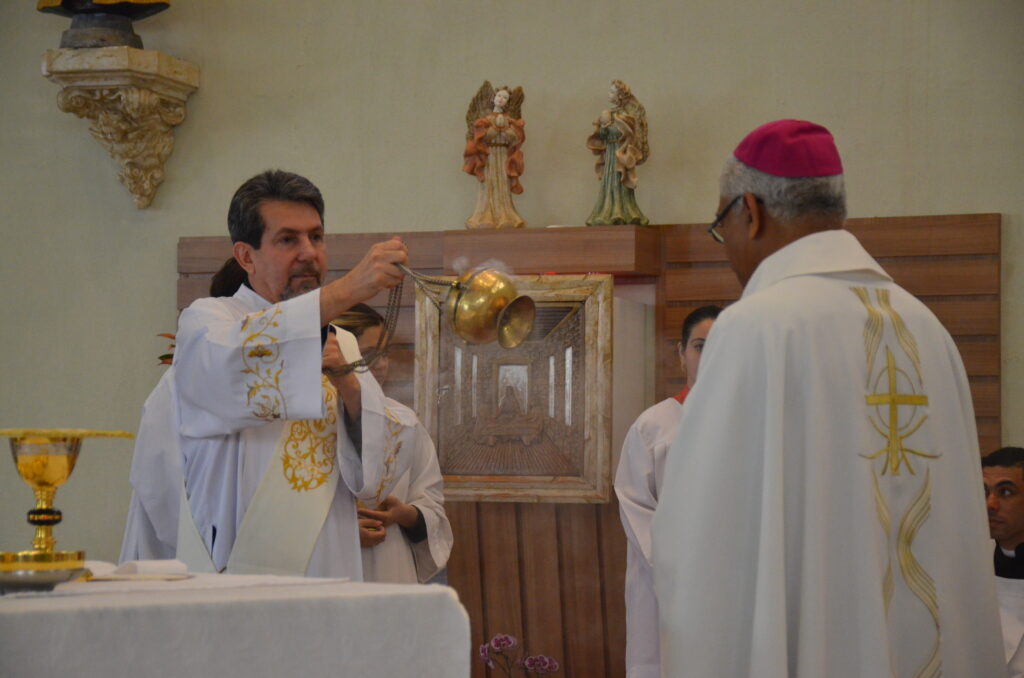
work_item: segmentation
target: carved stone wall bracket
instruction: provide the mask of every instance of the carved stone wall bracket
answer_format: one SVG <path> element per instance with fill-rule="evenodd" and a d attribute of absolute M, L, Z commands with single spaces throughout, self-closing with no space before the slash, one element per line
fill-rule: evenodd
<path fill-rule="evenodd" d="M 164 175 L 164 164 L 174 148 L 173 128 L 185 119 L 187 97 L 200 85 L 198 66 L 155 51 L 118 46 L 114 47 L 48 50 L 44 56 L 42 71 L 44 76 L 62 87 L 58 97 L 58 105 L 61 110 L 89 120 L 91 133 L 121 165 L 120 178 L 132 195 L 137 208 L 148 208 Z"/>

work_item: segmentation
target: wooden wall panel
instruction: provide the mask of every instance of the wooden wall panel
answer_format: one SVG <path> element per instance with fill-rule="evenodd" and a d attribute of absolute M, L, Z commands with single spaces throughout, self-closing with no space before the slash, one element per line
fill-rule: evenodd
<path fill-rule="evenodd" d="M 603 648 L 605 641 L 605 622 L 601 603 L 602 587 L 601 574 L 597 554 L 599 505 L 584 505 L 562 504 L 558 506 L 558 527 L 560 547 L 563 617 L 583 622 L 566 635 L 566 654 L 563 662 L 567 676 L 603 676 L 607 674 Z"/>
<path fill-rule="evenodd" d="M 519 554 L 522 570 L 522 604 L 524 628 L 524 643 L 531 653 L 545 655 L 561 659 L 566 656 L 562 594 L 559 570 L 560 565 L 557 514 L 557 504 L 521 504 L 517 507 L 519 515 Z"/>
<path fill-rule="evenodd" d="M 480 531 L 477 515 L 478 503 L 449 503 L 445 509 L 452 527 L 454 540 L 447 568 L 448 584 L 457 591 L 461 602 L 466 609 L 469 617 L 471 638 L 471 648 L 474 652 L 491 636 L 487 636 L 484 621 L 484 587 L 481 573 L 482 569 L 480 546 L 478 538 Z M 475 654 L 471 662 L 472 678 L 484 678 L 486 670 Z"/>

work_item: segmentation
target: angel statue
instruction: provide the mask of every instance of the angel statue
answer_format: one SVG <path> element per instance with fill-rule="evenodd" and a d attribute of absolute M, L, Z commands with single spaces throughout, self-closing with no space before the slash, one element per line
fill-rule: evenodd
<path fill-rule="evenodd" d="M 609 94 L 613 107 L 603 111 L 594 123 L 595 131 L 587 140 L 586 145 L 598 158 L 595 168 L 601 184 L 601 191 L 596 205 L 585 224 L 589 225 L 631 224 L 646 225 L 650 222 L 642 213 L 636 202 L 635 191 L 637 184 L 636 167 L 646 161 L 649 155 L 647 118 L 644 107 L 635 97 L 627 84 L 619 80 L 613 80 Z"/>
<path fill-rule="evenodd" d="M 465 223 L 468 229 L 521 228 L 527 224 L 517 213 L 512 202 L 512 193 L 519 194 L 523 192 L 519 179 L 524 169 L 522 146 L 525 140 L 524 123 L 520 118 L 524 95 L 522 87 L 494 89 L 489 81 L 485 81 L 470 103 L 466 118 L 468 128 L 463 170 L 475 176 L 480 183 L 476 208 L 473 214 Z"/>

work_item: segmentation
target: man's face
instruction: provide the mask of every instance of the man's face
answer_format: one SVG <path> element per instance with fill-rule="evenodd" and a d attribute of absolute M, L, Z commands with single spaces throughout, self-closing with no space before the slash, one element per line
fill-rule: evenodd
<path fill-rule="evenodd" d="M 1003 548 L 1011 550 L 1024 542 L 1024 469 L 1016 467 L 1005 467 L 994 466 L 982 468 L 990 532 L 991 536 Z"/>
<path fill-rule="evenodd" d="M 718 227 L 723 239 L 730 266 L 743 286 L 745 286 L 758 262 L 751 263 L 752 253 L 752 244 L 748 237 L 748 220 L 743 218 L 747 211 L 746 198 L 742 198 L 732 205 L 724 215 Z M 720 200 L 717 213 L 721 214 L 729 205 L 732 199 L 722 196 Z"/>
<path fill-rule="evenodd" d="M 248 273 L 250 283 L 255 291 L 269 301 L 276 303 L 315 289 L 322 285 L 327 263 L 323 223 L 315 208 L 306 203 L 266 200 L 259 207 L 265 226 L 259 250 L 244 243 L 241 263 Z"/>

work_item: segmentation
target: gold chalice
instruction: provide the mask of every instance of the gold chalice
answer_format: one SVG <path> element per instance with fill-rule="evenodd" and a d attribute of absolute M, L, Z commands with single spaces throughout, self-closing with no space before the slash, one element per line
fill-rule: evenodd
<path fill-rule="evenodd" d="M 101 431 L 77 429 L 0 429 L 0 436 L 9 437 L 13 456 L 19 475 L 34 491 L 36 507 L 28 512 L 28 522 L 36 528 L 31 551 L 11 552 L 0 552 L 0 593 L 19 590 L 50 590 L 58 584 L 76 578 L 84 569 L 85 555 L 83 551 L 55 551 L 56 541 L 52 535 L 53 527 L 62 520 L 62 513 L 52 506 L 56 489 L 70 477 L 78 457 L 82 441 L 86 437 L 113 437 L 132 438 L 133 434 L 122 431 Z"/>

